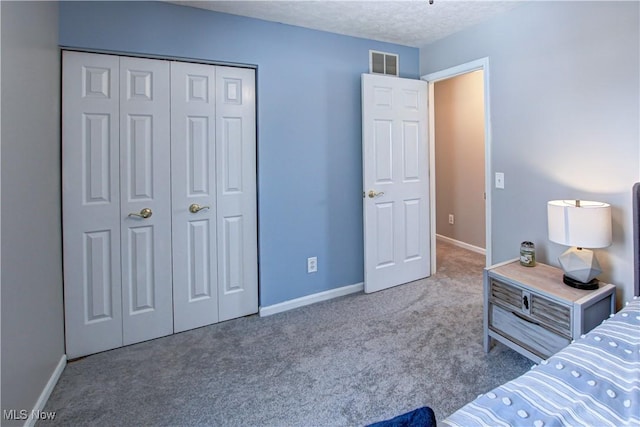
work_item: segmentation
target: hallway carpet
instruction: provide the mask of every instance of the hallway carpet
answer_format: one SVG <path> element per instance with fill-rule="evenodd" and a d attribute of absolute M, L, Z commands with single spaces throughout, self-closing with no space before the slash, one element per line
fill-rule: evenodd
<path fill-rule="evenodd" d="M 250 316 L 86 357 L 68 364 L 45 407 L 45 411 L 56 411 L 56 418 L 37 425 L 82 426 L 86 425 L 113 426 L 359 426 L 391 418 L 422 406 L 432 407 L 438 421 L 482 393 L 527 371 L 533 362 L 499 344 L 487 355 L 482 346 L 482 271 L 485 257 L 442 242 L 437 243 L 438 272 L 432 277 L 372 294 L 355 294 L 266 317 Z"/>

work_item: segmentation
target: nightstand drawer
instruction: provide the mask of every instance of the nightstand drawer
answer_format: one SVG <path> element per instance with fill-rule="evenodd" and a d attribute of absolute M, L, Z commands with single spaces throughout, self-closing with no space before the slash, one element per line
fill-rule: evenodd
<path fill-rule="evenodd" d="M 548 299 L 532 292 L 495 279 L 491 279 L 491 302 L 498 305 L 508 311 L 513 311 L 517 313 L 522 314 L 534 321 L 568 338 L 571 338 L 571 308 Z"/>
<path fill-rule="evenodd" d="M 492 304 L 489 319 L 489 328 L 494 331 L 523 347 L 542 358 L 547 358 L 569 344 L 570 340 L 546 328 L 542 325 L 534 320 L 530 320 L 525 316 L 514 311 L 508 311 L 496 305 Z"/>

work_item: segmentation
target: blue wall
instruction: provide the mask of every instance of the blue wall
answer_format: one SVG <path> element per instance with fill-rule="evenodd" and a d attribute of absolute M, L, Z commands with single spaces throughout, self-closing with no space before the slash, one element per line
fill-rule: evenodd
<path fill-rule="evenodd" d="M 400 54 L 401 77 L 419 77 L 419 50 L 409 47 L 344 36 L 286 25 L 163 3 L 147 2 L 60 2 L 60 46 L 104 50 L 257 65 L 258 101 L 258 157 L 260 298 L 262 307 L 363 281 L 362 187 L 360 74 L 368 71 L 369 49 Z M 306 258 L 318 256 L 319 273 L 306 274 Z"/>

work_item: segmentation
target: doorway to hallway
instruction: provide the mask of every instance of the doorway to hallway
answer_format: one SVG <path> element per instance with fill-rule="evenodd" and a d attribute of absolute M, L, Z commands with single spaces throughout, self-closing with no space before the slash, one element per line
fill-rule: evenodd
<path fill-rule="evenodd" d="M 429 109 L 429 134 L 431 193 L 431 220 L 432 238 L 431 247 L 435 248 L 436 238 L 449 241 L 463 247 L 485 254 L 487 266 L 491 264 L 491 148 L 489 72 L 488 57 L 422 76 L 429 84 L 429 105 L 435 107 Z M 435 249 L 432 253 L 432 270 L 437 270 Z"/>

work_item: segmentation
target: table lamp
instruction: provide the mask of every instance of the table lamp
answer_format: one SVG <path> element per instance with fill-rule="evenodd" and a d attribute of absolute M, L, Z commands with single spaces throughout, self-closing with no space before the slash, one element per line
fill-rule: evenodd
<path fill-rule="evenodd" d="M 554 200 L 547 203 L 548 224 L 548 239 L 554 242 L 571 247 L 558 258 L 560 264 L 564 272 L 563 282 L 567 285 L 580 289 L 590 290 L 598 288 L 598 281 L 595 277 L 602 272 L 601 268 L 593 252 L 587 248 L 599 248 L 608 247 L 612 241 L 611 212 L 609 204 L 599 202 L 575 200 Z"/>

